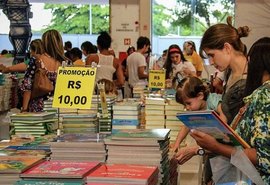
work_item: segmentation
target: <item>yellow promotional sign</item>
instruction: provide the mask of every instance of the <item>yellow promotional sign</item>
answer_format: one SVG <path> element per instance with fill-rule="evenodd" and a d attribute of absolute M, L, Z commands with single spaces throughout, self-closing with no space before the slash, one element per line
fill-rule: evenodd
<path fill-rule="evenodd" d="M 149 88 L 165 88 L 165 70 L 150 70 L 149 73 Z"/>
<path fill-rule="evenodd" d="M 92 96 L 94 88 L 96 72 L 96 68 L 76 67 L 60 67 L 58 70 L 57 78 L 54 96 L 53 101 L 53 107 L 62 108 L 73 108 L 86 109 L 90 109 L 91 107 Z"/>

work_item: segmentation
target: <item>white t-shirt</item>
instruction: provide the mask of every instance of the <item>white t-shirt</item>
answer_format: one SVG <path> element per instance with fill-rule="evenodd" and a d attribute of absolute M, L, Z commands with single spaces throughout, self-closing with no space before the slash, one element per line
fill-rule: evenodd
<path fill-rule="evenodd" d="M 191 72 L 195 72 L 196 74 L 196 70 L 194 66 L 191 62 L 187 61 L 183 62 L 180 62 L 180 63 L 176 65 L 172 64 L 173 72 L 173 77 L 175 77 L 178 71 L 179 72 L 182 74 L 183 74 L 182 72 L 184 69 L 185 68 L 189 69 Z"/>
<path fill-rule="evenodd" d="M 139 79 L 138 72 L 138 68 L 143 66 L 145 67 L 147 66 L 145 56 L 138 52 L 133 52 L 132 54 L 128 56 L 127 60 L 127 64 L 129 80 L 128 79 L 129 85 L 131 85 L 133 87 L 137 85 L 135 84 L 141 83 L 145 81 L 144 79 Z"/>

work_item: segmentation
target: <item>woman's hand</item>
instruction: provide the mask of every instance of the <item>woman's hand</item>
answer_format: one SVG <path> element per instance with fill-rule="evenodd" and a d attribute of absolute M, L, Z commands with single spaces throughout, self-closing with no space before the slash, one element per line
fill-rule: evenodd
<path fill-rule="evenodd" d="M 201 132 L 197 130 L 192 129 L 190 133 L 190 134 L 196 141 L 198 145 L 207 150 L 215 153 L 219 144 L 217 140 L 213 137 L 203 132 Z"/>
<path fill-rule="evenodd" d="M 166 88 L 172 88 L 172 79 L 167 79 L 166 78 L 165 83 Z"/>
<path fill-rule="evenodd" d="M 177 155 L 176 153 L 175 157 L 178 161 L 178 164 L 182 165 L 183 164 L 189 160 L 190 159 L 197 154 L 197 151 L 199 147 L 197 146 L 189 146 L 182 148 L 178 150 Z"/>

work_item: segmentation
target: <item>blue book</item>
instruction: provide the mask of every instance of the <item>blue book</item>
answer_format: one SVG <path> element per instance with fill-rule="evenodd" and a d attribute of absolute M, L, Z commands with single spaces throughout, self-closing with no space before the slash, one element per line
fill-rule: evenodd
<path fill-rule="evenodd" d="M 221 120 L 219 116 L 215 111 L 211 110 L 207 111 L 189 111 L 178 113 L 176 117 L 186 126 L 190 129 L 195 129 L 208 134 L 216 138 L 218 141 L 223 142 L 227 144 L 231 144 L 235 146 L 241 145 L 245 148 L 250 148 L 249 144 L 244 141 L 229 125 Z"/>
<path fill-rule="evenodd" d="M 112 121 L 112 125 L 131 125 L 135 126 L 139 125 L 140 121 L 136 119 L 113 119 Z"/>
<path fill-rule="evenodd" d="M 29 145 L 25 146 L 9 146 L 3 149 L 8 150 L 43 150 L 47 152 L 50 152 L 50 146 L 48 145 L 36 145 L 32 146 Z"/>

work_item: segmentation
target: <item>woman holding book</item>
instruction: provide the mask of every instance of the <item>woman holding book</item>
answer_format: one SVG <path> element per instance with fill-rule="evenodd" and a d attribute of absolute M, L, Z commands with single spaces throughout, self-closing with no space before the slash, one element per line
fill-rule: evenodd
<path fill-rule="evenodd" d="M 270 184 L 270 137 L 269 133 L 270 127 L 270 66 L 270 37 L 264 37 L 255 42 L 250 49 L 248 56 L 248 72 L 245 93 L 246 97 L 244 99 L 245 107 L 245 111 L 237 126 L 236 131 L 251 147 L 251 148 L 242 149 L 245 154 L 254 165 L 260 174 L 265 184 Z M 229 158 L 233 156 L 236 150 L 234 147 L 217 142 L 213 137 L 202 132 L 191 130 L 191 135 L 201 147 L 214 153 L 225 156 Z"/>
<path fill-rule="evenodd" d="M 224 89 L 222 97 L 221 109 L 224 114 L 226 119 L 224 121 L 230 125 L 233 119 L 236 115 L 239 110 L 244 104 L 243 100 L 246 81 L 247 73 L 247 67 L 246 46 L 242 43 L 241 38 L 243 37 L 247 37 L 250 31 L 247 26 L 236 28 L 232 26 L 232 17 L 227 17 L 227 24 L 220 23 L 212 26 L 207 29 L 202 38 L 199 52 L 202 58 L 209 58 L 209 63 L 222 72 L 226 70 L 226 74 Z M 179 157 L 181 158 L 185 158 L 185 154 Z M 210 165 L 208 168 L 210 169 Z"/>

